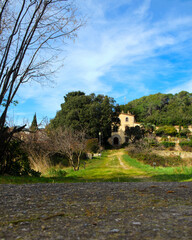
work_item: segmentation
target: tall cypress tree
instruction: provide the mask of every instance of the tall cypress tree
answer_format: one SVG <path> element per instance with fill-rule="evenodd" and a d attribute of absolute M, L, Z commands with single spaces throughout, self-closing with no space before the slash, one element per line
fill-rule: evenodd
<path fill-rule="evenodd" d="M 35 116 L 34 114 L 33 120 L 31 124 L 30 129 L 32 131 L 36 131 L 38 128 L 37 121 L 36 114 L 35 112 Z"/>

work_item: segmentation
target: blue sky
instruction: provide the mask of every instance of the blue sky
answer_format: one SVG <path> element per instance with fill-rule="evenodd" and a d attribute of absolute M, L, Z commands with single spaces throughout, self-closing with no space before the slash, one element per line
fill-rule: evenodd
<path fill-rule="evenodd" d="M 78 37 L 75 42 L 71 42 L 67 45 L 61 46 L 63 49 L 64 66 L 56 73 L 52 77 L 54 83 L 50 82 L 42 86 L 37 83 L 26 84 L 21 87 L 16 97 L 19 102 L 18 106 L 10 108 L 9 117 L 16 125 L 27 121 L 31 122 L 33 116 L 36 111 L 39 122 L 43 117 L 53 118 L 58 110 L 60 110 L 60 104 L 64 101 L 63 96 L 69 92 L 81 90 L 88 94 L 92 93 L 99 94 L 104 94 L 113 97 L 118 104 L 123 104 L 140 97 L 158 92 L 165 93 L 176 93 L 183 90 L 192 92 L 192 0 L 96 0 L 76 0 L 77 6 L 83 15 L 87 17 L 87 22 L 85 26 L 79 30 Z"/>

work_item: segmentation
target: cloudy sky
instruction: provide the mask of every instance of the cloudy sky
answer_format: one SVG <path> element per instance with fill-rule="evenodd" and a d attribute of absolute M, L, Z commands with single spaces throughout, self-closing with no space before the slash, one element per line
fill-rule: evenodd
<path fill-rule="evenodd" d="M 165 93 L 175 93 L 184 90 L 192 92 L 192 0 L 80 0 L 76 0 L 77 5 L 82 14 L 86 16 L 87 20 L 86 25 L 78 33 L 78 37 L 75 43 L 71 42 L 67 45 L 62 46 L 65 59 L 63 68 L 58 71 L 52 78 L 55 83 L 50 83 L 44 86 L 37 84 L 27 84 L 20 89 L 16 98 L 20 103 L 15 107 L 10 110 L 10 118 L 14 119 L 15 125 L 28 119 L 29 123 L 36 112 L 39 121 L 44 117 L 53 118 L 58 110 L 60 110 L 60 104 L 64 101 L 63 96 L 69 92 L 81 90 L 88 94 L 92 93 L 108 95 L 114 98 L 118 104 L 123 104 L 140 97 L 158 92 Z"/>

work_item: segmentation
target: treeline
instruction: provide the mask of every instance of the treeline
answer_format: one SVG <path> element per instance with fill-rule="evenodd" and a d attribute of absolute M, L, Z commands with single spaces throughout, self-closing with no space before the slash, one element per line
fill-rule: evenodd
<path fill-rule="evenodd" d="M 38 129 L 37 119 L 35 114 L 31 125 L 28 131 L 19 131 L 7 144 L 7 148 L 5 151 L 3 160 L 0 164 L 0 174 L 40 176 L 38 175 L 45 170 L 42 168 L 48 168 L 57 163 L 61 164 L 62 159 L 66 159 L 69 165 L 73 167 L 74 170 L 79 170 L 80 165 L 80 161 L 86 153 L 94 152 L 99 150 L 103 147 L 106 147 L 108 143 L 107 141 L 111 134 L 111 128 L 112 122 L 118 124 L 120 123 L 118 117 L 120 109 L 119 106 L 115 104 L 115 100 L 109 96 L 91 94 L 87 95 L 83 92 L 77 91 L 75 92 L 70 92 L 64 96 L 64 101 L 61 105 L 61 110 L 58 111 L 56 115 L 44 129 Z"/>
<path fill-rule="evenodd" d="M 125 111 L 125 112 L 129 111 L 134 114 L 137 122 L 149 123 L 154 124 L 157 126 L 162 125 L 174 125 L 187 126 L 192 124 L 192 94 L 186 91 L 182 91 L 174 95 L 172 94 L 163 94 L 159 93 L 147 96 L 142 97 L 138 99 L 132 101 L 125 105 L 120 106 L 121 110 Z"/>
<path fill-rule="evenodd" d="M 111 128 L 112 122 L 118 122 L 118 117 L 120 109 L 115 103 L 114 99 L 110 97 L 102 95 L 97 95 L 93 94 L 87 95 L 84 92 L 78 91 L 74 92 L 70 92 L 64 96 L 64 103 L 61 104 L 61 110 L 58 111 L 54 119 L 51 120 L 49 127 L 51 129 L 56 129 L 60 127 L 64 130 L 65 128 L 69 128 L 78 131 L 86 131 L 86 138 L 97 138 L 101 137 L 102 145 L 106 144 L 108 139 L 111 135 Z"/>

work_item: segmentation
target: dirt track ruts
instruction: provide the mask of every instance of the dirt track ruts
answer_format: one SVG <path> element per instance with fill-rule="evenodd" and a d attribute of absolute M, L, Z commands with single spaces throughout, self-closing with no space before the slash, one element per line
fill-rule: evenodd
<path fill-rule="evenodd" d="M 192 239 L 192 182 L 184 183 L 161 183 L 143 182 L 141 183 L 85 183 L 63 184 L 43 184 L 9 185 L 0 185 L 0 239 L 10 240 L 15 239 L 36 239 L 83 239 L 167 239 Z"/>

